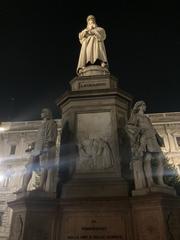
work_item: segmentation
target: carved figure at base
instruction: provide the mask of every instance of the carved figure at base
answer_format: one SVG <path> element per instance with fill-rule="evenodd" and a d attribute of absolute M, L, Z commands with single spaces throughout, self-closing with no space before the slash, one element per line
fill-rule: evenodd
<path fill-rule="evenodd" d="M 27 188 L 30 181 L 31 180 L 33 171 L 39 171 L 40 173 L 40 181 L 39 186 L 35 189 L 37 190 L 51 192 L 55 192 L 56 186 L 56 167 L 55 163 L 56 155 L 56 150 L 57 130 L 57 126 L 56 122 L 52 119 L 52 114 L 50 110 L 46 108 L 44 108 L 41 113 L 41 117 L 43 121 L 38 131 L 34 148 L 31 153 L 30 160 L 26 166 L 26 172 L 24 176 L 23 177 L 23 181 L 22 188 L 17 191 L 16 193 L 27 191 Z"/>
<path fill-rule="evenodd" d="M 130 141 L 131 146 L 132 158 L 131 166 L 133 170 L 135 187 L 136 189 L 140 189 L 157 185 L 166 186 L 163 179 L 164 169 L 164 163 L 165 157 L 160 147 L 164 146 L 163 139 L 159 135 L 153 126 L 150 120 L 144 113 L 146 110 L 146 105 L 144 101 L 139 101 L 135 103 L 135 104 L 126 128 Z M 156 182 L 153 176 L 153 170 L 152 164 L 154 160 L 156 165 L 155 172 Z"/>
<path fill-rule="evenodd" d="M 103 169 L 109 169 L 113 167 L 114 160 L 113 158 L 113 154 L 109 143 L 103 139 L 101 138 L 91 138 L 89 137 L 81 142 L 80 144 L 79 142 L 79 157 L 80 155 L 79 161 L 77 165 L 77 168 L 78 170 L 83 172 L 83 171 Z"/>
<path fill-rule="evenodd" d="M 82 43 L 78 64 L 77 69 L 77 73 L 80 73 L 86 66 L 91 65 L 99 65 L 103 68 L 107 67 L 108 65 L 107 57 L 105 48 L 104 43 L 105 37 L 106 39 L 106 34 L 104 29 L 98 26 L 97 26 L 95 18 L 92 14 L 87 17 L 87 26 L 83 31 L 79 33 L 79 38 L 81 45 Z"/>

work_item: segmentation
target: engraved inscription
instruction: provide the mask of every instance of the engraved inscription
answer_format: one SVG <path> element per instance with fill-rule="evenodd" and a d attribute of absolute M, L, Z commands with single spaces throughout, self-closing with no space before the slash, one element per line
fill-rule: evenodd
<path fill-rule="evenodd" d="M 88 82 L 90 83 L 84 82 L 80 82 L 79 85 L 79 89 L 86 88 L 95 88 L 99 87 L 106 86 L 106 83 L 102 82 Z"/>
<path fill-rule="evenodd" d="M 123 240 L 127 239 L 127 232 L 126 234 L 127 228 L 125 218 L 122 216 L 112 216 L 108 215 L 110 216 L 97 216 L 96 219 L 93 218 L 89 216 L 69 216 L 64 219 L 65 224 L 63 228 L 63 230 L 65 230 L 64 234 L 62 234 L 64 240 L 73 240 L 77 239 L 78 240 L 85 239 L 90 240 L 88 239 L 95 240 L 101 239 L 116 240 Z"/>

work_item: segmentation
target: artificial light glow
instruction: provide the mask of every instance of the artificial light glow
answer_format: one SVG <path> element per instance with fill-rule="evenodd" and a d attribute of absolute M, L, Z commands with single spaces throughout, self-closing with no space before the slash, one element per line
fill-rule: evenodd
<path fill-rule="evenodd" d="M 0 127 L 0 132 L 2 132 L 6 130 L 6 128 L 2 127 Z"/>
<path fill-rule="evenodd" d="M 4 179 L 4 176 L 2 175 L 0 175 L 0 181 L 1 183 Z"/>

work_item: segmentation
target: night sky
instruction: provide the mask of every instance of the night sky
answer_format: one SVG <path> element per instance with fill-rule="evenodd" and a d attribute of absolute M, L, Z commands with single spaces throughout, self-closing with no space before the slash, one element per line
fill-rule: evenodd
<path fill-rule="evenodd" d="M 119 87 L 123 90 L 128 92 L 134 97 L 134 101 L 139 100 L 144 100 L 147 104 L 147 113 L 168 112 L 180 112 L 180 33 L 176 31 L 179 23 L 179 13 L 171 1 L 166 5 L 165 1 L 144 1 L 138 4 L 134 1 L 109 1 L 109 3 L 104 1 L 86 1 L 79 3 L 76 1 L 62 1 L 50 0 L 36 1 L 25 1 L 19 2 L 15 0 L 13 5 L 4 6 L 1 11 L 0 32 L 0 80 L 1 84 L 0 105 L 0 121 L 19 121 L 40 119 L 40 111 L 42 107 L 50 107 L 53 111 L 55 119 L 60 117 L 56 104 L 56 99 L 69 89 L 69 81 L 76 76 L 76 70 L 80 49 L 80 44 L 78 38 L 78 34 L 86 25 L 86 17 L 90 14 L 96 15 L 97 25 L 105 28 L 107 36 L 105 43 L 109 64 L 111 74 L 115 76 L 119 79 Z"/>

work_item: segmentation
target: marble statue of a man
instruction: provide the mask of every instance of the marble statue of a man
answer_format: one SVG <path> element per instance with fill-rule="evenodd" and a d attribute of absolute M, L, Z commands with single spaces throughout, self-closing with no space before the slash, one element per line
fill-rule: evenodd
<path fill-rule="evenodd" d="M 155 160 L 157 161 L 156 174 L 157 180 L 157 184 L 161 186 L 165 186 L 163 179 L 164 168 L 163 166 L 165 157 L 162 152 L 160 147 L 163 146 L 163 141 L 153 126 L 150 120 L 144 113 L 146 110 L 146 105 L 144 101 L 136 102 L 132 111 L 131 116 L 128 122 L 127 127 L 127 131 L 130 139 L 132 155 L 132 165 L 134 177 L 135 187 L 136 189 L 140 189 L 156 185 L 153 177 L 152 168 L 152 161 Z"/>
<path fill-rule="evenodd" d="M 51 192 L 55 192 L 56 190 L 56 185 L 55 187 L 56 181 L 55 182 L 56 176 L 56 168 L 55 164 L 56 152 L 57 128 L 57 124 L 56 123 L 52 118 L 52 114 L 50 110 L 46 108 L 44 108 L 41 112 L 41 117 L 43 120 L 41 125 L 38 130 L 35 144 L 34 148 L 31 153 L 30 160 L 27 165 L 26 168 L 26 172 L 23 178 L 23 181 L 22 188 L 17 191 L 17 193 L 20 192 L 25 192 L 32 177 L 32 172 L 38 170 L 36 169 L 40 170 L 40 181 L 39 186 L 35 189 L 37 190 Z"/>
<path fill-rule="evenodd" d="M 79 33 L 79 38 L 81 45 L 82 43 L 77 70 L 77 74 L 87 66 L 90 65 L 99 65 L 104 68 L 105 66 L 106 68 L 108 63 L 104 42 L 106 35 L 105 30 L 101 27 L 97 26 L 95 18 L 92 14 L 87 17 L 87 27 Z"/>

